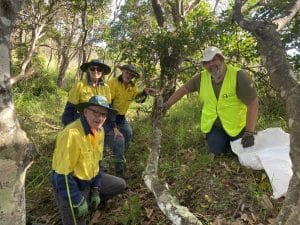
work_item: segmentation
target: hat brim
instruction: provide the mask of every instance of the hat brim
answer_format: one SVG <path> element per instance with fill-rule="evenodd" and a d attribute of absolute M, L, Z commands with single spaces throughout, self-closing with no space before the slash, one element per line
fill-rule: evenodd
<path fill-rule="evenodd" d="M 103 71 L 103 75 L 107 75 L 108 74 L 111 72 L 111 68 L 107 65 L 103 63 L 97 62 L 86 62 L 88 63 L 83 63 L 80 67 L 81 70 L 85 72 L 86 72 L 89 67 L 92 66 L 96 66 L 100 67 Z"/>
<path fill-rule="evenodd" d="M 98 106 L 104 108 L 108 110 L 108 118 L 112 119 L 113 118 L 117 115 L 117 110 L 111 107 L 108 107 L 97 104 L 92 103 L 88 102 L 82 102 L 84 103 L 80 103 L 76 105 L 75 104 L 76 109 L 82 114 L 85 108 L 89 107 L 90 106 Z"/>
<path fill-rule="evenodd" d="M 210 55 L 208 55 L 204 57 L 203 58 L 201 61 L 202 62 L 208 62 L 212 60 L 216 55 L 220 55 L 223 59 L 226 59 L 222 53 L 217 53 L 219 52 L 215 53 Z"/>
<path fill-rule="evenodd" d="M 135 71 L 134 71 L 130 69 L 125 66 L 119 66 L 118 68 L 121 70 L 126 70 L 130 72 L 134 77 L 139 78 L 140 78 L 140 74 Z"/>

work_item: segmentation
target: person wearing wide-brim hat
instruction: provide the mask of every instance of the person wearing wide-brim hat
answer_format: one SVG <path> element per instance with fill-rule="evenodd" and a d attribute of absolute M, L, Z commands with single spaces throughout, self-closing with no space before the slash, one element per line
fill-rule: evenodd
<path fill-rule="evenodd" d="M 82 71 L 86 73 L 86 77 L 74 84 L 69 93 L 68 99 L 62 117 L 62 122 L 65 126 L 77 119 L 80 115 L 80 114 L 76 105 L 88 102 L 89 98 L 95 95 L 100 95 L 105 96 L 109 104 L 111 104 L 111 95 L 109 86 L 105 83 L 103 77 L 111 72 L 111 68 L 107 65 L 98 59 L 94 59 L 82 64 L 80 67 Z M 107 152 L 106 148 L 107 149 L 112 149 L 113 147 L 114 141 L 111 137 L 119 133 L 117 129 L 113 118 L 110 115 L 105 122 L 103 126 L 105 131 L 105 152 Z M 119 146 L 124 146 L 124 139 L 115 140 Z"/>
<path fill-rule="evenodd" d="M 104 132 L 103 125 L 109 115 L 115 114 L 116 110 L 111 107 L 104 96 L 93 96 L 86 102 L 77 104 L 76 107 L 81 114 L 80 118 L 71 123 L 67 126 L 57 135 L 56 144 L 53 156 L 51 179 L 57 204 L 62 218 L 62 224 L 86 224 L 85 220 L 88 213 L 96 210 L 101 202 L 104 202 L 125 190 L 126 184 L 124 180 L 118 177 L 107 174 L 102 171 L 100 166 L 103 154 L 104 138 Z"/>
<path fill-rule="evenodd" d="M 111 68 L 107 65 L 103 63 L 98 59 L 94 59 L 90 61 L 83 63 L 80 67 L 82 71 L 86 73 L 86 77 L 78 82 L 73 86 L 69 92 L 68 99 L 62 117 L 62 122 L 65 126 L 79 117 L 79 113 L 77 112 L 76 105 L 83 102 L 87 102 L 91 96 L 98 95 L 102 95 L 106 97 L 109 103 L 111 103 L 111 97 L 109 87 L 104 81 L 103 76 L 108 74 L 111 72 Z"/>
<path fill-rule="evenodd" d="M 201 130 L 205 135 L 209 153 L 216 155 L 220 155 L 232 152 L 230 146 L 230 142 L 241 138 L 241 143 L 244 148 L 254 146 L 254 137 L 256 124 L 258 116 L 258 99 L 254 83 L 246 72 L 235 66 L 225 63 L 226 58 L 220 49 L 214 46 L 209 46 L 203 50 L 201 61 L 204 69 L 201 73 L 196 75 L 172 94 L 168 100 L 160 107 L 163 112 L 168 109 L 186 94 L 197 91 L 199 94 L 199 98 L 203 106 L 201 116 Z"/>
<path fill-rule="evenodd" d="M 116 175 L 124 178 L 125 160 L 125 151 L 129 148 L 129 144 L 131 140 L 132 134 L 132 129 L 126 117 L 126 113 L 132 100 L 134 100 L 137 102 L 144 102 L 148 94 L 149 95 L 155 94 L 155 89 L 151 88 L 144 88 L 143 90 L 139 91 L 134 82 L 136 78 L 137 79 L 141 77 L 141 76 L 136 67 L 131 64 L 126 64 L 118 67 L 122 72 L 119 76 L 108 81 L 109 86 L 111 91 L 112 103 L 113 107 L 117 109 L 118 113 L 116 116 L 116 124 L 117 128 L 115 131 L 115 140 L 124 139 L 125 143 L 125 148 L 115 143 L 113 149 L 113 153 L 116 161 L 115 165 Z"/>
<path fill-rule="evenodd" d="M 94 59 L 90 61 L 82 64 L 80 67 L 81 70 L 85 72 L 86 72 L 92 67 L 94 67 L 101 71 L 103 75 L 106 75 L 110 73 L 111 72 L 111 68 L 107 65 L 103 63 L 101 63 L 99 59 Z"/>
<path fill-rule="evenodd" d="M 119 68 L 122 72 L 124 70 L 129 72 L 133 77 L 140 78 L 140 75 L 137 70 L 135 66 L 134 68 L 134 66 L 130 64 L 125 64 L 127 65 L 119 66 Z"/>

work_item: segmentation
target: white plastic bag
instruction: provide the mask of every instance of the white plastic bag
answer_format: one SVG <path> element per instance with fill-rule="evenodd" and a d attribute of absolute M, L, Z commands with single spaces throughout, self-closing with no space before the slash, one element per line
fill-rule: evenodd
<path fill-rule="evenodd" d="M 290 143 L 289 134 L 285 132 L 280 128 L 269 128 L 259 132 L 255 137 L 255 145 L 251 147 L 247 148 L 243 148 L 241 144 L 241 138 L 231 143 L 232 151 L 238 155 L 239 160 L 241 164 L 245 166 L 253 169 L 258 170 L 264 169 L 266 172 L 271 183 L 273 190 L 273 198 L 277 199 L 285 195 L 287 191 L 289 183 L 293 173 L 292 170 L 292 165 L 289 154 L 290 148 Z"/>

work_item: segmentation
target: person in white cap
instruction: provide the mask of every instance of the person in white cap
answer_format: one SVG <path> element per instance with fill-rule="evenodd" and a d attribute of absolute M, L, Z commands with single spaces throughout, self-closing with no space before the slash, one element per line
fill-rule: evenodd
<path fill-rule="evenodd" d="M 172 94 L 167 101 L 162 105 L 162 110 L 167 110 L 187 93 L 198 91 L 200 100 L 203 104 L 201 119 L 201 130 L 205 135 L 209 153 L 216 155 L 226 154 L 231 152 L 230 142 L 241 138 L 242 147 L 249 147 L 254 145 L 254 136 L 256 124 L 258 116 L 258 111 L 259 103 L 254 83 L 247 73 L 239 68 L 225 63 L 225 58 L 220 49 L 212 46 L 205 49 L 202 53 L 203 57 L 201 61 L 203 64 L 204 69 L 201 73 L 196 75 Z"/>

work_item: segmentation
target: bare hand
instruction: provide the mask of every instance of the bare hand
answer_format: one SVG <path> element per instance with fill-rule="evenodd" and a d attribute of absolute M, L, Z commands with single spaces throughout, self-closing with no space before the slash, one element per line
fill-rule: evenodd
<path fill-rule="evenodd" d="M 123 136 L 123 134 L 116 128 L 114 128 L 114 134 L 115 138 L 122 138 Z"/>
<path fill-rule="evenodd" d="M 144 90 L 147 95 L 155 96 L 157 92 L 157 90 L 153 88 L 145 88 Z"/>

